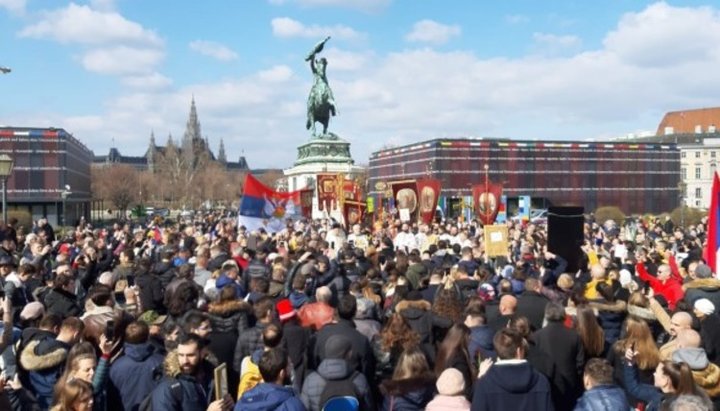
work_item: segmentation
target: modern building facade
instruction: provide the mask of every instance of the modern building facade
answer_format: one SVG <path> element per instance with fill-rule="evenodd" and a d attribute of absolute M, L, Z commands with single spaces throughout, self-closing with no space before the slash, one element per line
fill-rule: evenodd
<path fill-rule="evenodd" d="M 51 224 L 60 224 L 63 220 L 63 215 L 68 223 L 74 223 L 82 216 L 89 217 L 91 195 L 90 190 L 91 184 L 90 169 L 94 154 L 87 147 L 65 130 L 52 128 L 10 128 L 0 128 L 0 153 L 9 155 L 14 161 L 14 170 L 8 181 L 7 190 L 8 211 L 25 210 L 31 214 L 33 220 L 46 216 Z"/>
<path fill-rule="evenodd" d="M 455 139 L 434 139 L 411 145 L 379 151 L 371 154 L 369 166 L 369 186 L 371 190 L 378 181 L 388 182 L 415 179 L 431 176 L 441 181 L 441 203 L 451 208 L 453 201 L 470 202 L 472 186 L 485 182 L 484 165 L 489 165 L 489 180 L 502 183 L 510 204 L 521 196 L 531 196 L 534 207 L 569 205 L 583 206 L 588 213 L 602 206 L 617 206 L 627 214 L 670 212 L 679 202 L 680 156 L 676 144 L 631 144 L 554 141 L 525 141 L 501 139 L 481 139 L 459 138 Z M 381 194 L 370 191 L 377 196 Z"/>

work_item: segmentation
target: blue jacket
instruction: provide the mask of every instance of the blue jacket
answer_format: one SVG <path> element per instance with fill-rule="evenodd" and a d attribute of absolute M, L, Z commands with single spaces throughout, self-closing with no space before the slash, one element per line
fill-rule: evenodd
<path fill-rule="evenodd" d="M 238 411 L 270 411 L 274 410 L 281 411 L 305 411 L 305 408 L 300 399 L 296 397 L 292 388 L 286 387 L 271 383 L 262 383 L 243 394 L 233 410 Z"/>
<path fill-rule="evenodd" d="M 70 346 L 55 339 L 55 335 L 49 332 L 40 330 L 35 338 L 27 344 L 20 354 L 20 363 L 27 372 L 30 385 L 28 388 L 34 393 L 42 410 L 49 408 L 53 398 L 53 388 L 59 377 L 62 373 Z"/>
<path fill-rule="evenodd" d="M 659 389 L 653 385 L 640 383 L 639 380 L 637 367 L 633 365 L 629 365 L 623 360 L 623 373 L 625 388 L 630 395 L 646 403 L 647 404 L 646 411 L 655 411 L 660 409 L 660 405 L 665 401 L 665 394 Z"/>
<path fill-rule="evenodd" d="M 159 368 L 163 361 L 163 356 L 156 352 L 154 348 L 150 343 L 136 344 L 124 343 L 124 355 L 117 359 L 110 368 L 110 378 L 113 384 L 117 389 L 122 402 L 123 410 L 130 411 L 137 407 L 142 401 L 153 389 L 155 385 L 154 370 Z"/>
<path fill-rule="evenodd" d="M 488 358 L 495 358 L 496 354 L 494 349 L 493 340 L 495 332 L 492 328 L 487 325 L 481 325 L 483 326 L 472 327 L 470 330 L 470 339 L 468 347 L 469 353 L 474 364 L 478 365 L 478 353 L 482 354 L 483 359 Z"/>
<path fill-rule="evenodd" d="M 186 375 L 180 375 L 175 378 L 166 378 L 152 391 L 151 403 L 153 411 L 206 411 L 210 401 L 208 394 L 210 394 L 194 377 Z"/>
<path fill-rule="evenodd" d="M 472 400 L 472 411 L 507 410 L 522 410 L 553 411 L 554 407 L 551 397 L 551 387 L 546 377 L 537 371 L 528 363 L 524 361 L 519 363 L 494 364 L 483 377 L 476 380 Z"/>
<path fill-rule="evenodd" d="M 620 387 L 613 385 L 599 385 L 585 392 L 576 403 L 575 411 L 593 411 L 616 410 L 618 411 L 631 409 L 624 392 Z"/>

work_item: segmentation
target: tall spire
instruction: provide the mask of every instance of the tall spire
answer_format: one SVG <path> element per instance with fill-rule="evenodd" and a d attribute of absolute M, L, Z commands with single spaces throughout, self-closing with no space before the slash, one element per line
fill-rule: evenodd
<path fill-rule="evenodd" d="M 201 129 L 197 113 L 194 94 L 191 101 L 191 106 L 188 120 L 187 121 L 182 143 L 183 154 L 190 165 L 195 163 L 195 151 L 196 143 L 198 140 L 202 141 Z"/>
<path fill-rule="evenodd" d="M 150 148 L 155 148 L 156 146 L 154 131 L 155 130 L 151 130 L 150 143 Z"/>
<path fill-rule="evenodd" d="M 224 142 L 222 138 L 221 137 L 218 153 L 218 161 L 223 164 L 226 164 L 227 160 L 226 154 L 225 151 Z"/>

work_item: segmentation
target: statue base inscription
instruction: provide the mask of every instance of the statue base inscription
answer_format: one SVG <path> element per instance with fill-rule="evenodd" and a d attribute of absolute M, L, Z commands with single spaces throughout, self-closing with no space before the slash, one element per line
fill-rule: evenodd
<path fill-rule="evenodd" d="M 298 147 L 298 156 L 294 166 L 315 163 L 330 163 L 355 164 L 350 153 L 350 143 L 341 139 L 333 133 L 328 134 L 315 137 L 310 141 Z"/>

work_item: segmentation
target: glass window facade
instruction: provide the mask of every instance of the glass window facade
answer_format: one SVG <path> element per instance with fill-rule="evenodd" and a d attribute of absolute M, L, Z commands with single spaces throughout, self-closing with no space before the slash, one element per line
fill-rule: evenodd
<path fill-rule="evenodd" d="M 626 213 L 662 212 L 672 210 L 678 203 L 677 187 L 680 176 L 680 162 L 677 148 L 673 145 L 645 144 L 632 145 L 608 143 L 544 142 L 457 139 L 453 140 L 435 140 L 373 153 L 369 165 L 370 187 L 374 187 L 375 182 L 422 178 L 429 173 L 442 181 L 442 197 L 470 196 L 473 185 L 484 183 L 484 165 L 489 165 L 489 176 L 492 181 L 503 183 L 504 192 L 510 199 L 523 195 L 544 199 L 552 205 L 583 205 L 588 212 L 602 206 L 617 205 Z"/>

